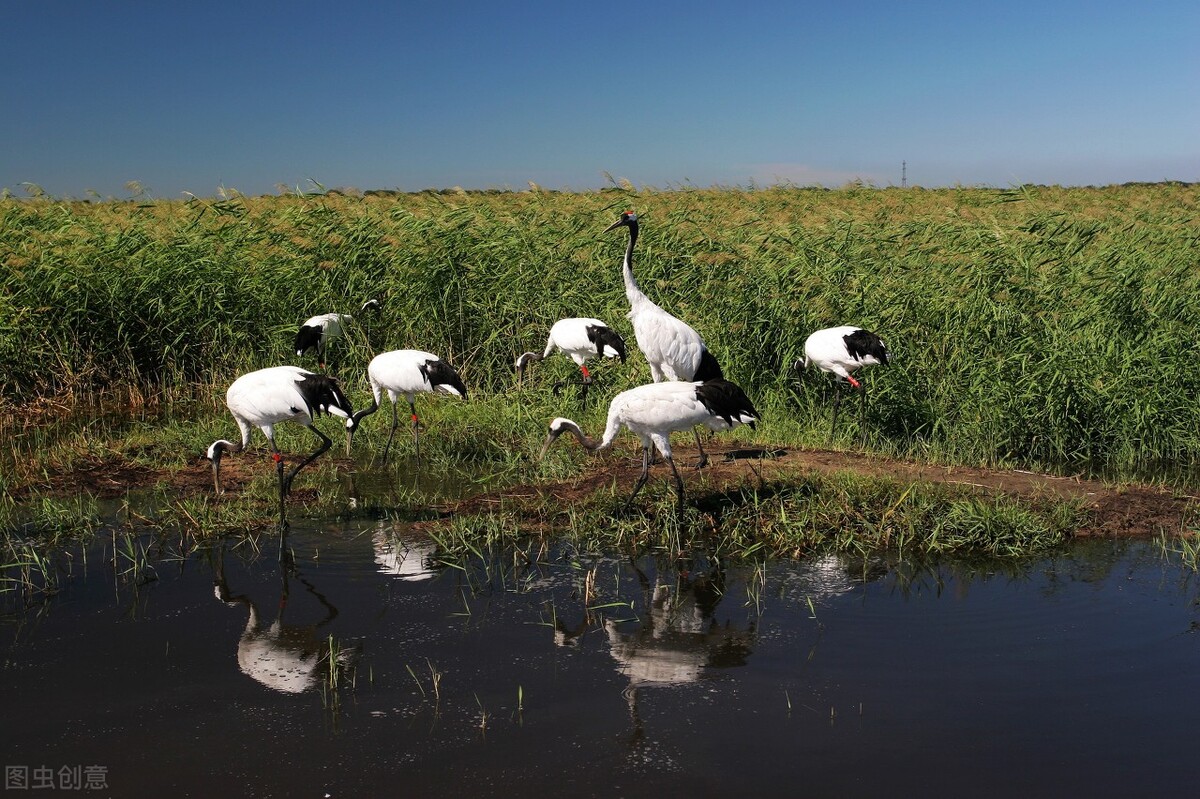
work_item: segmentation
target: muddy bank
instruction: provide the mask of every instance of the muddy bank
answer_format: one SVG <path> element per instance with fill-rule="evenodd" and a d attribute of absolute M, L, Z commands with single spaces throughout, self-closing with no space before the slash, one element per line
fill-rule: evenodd
<path fill-rule="evenodd" d="M 905 482 L 918 481 L 959 485 L 985 493 L 998 493 L 1029 499 L 1060 497 L 1079 500 L 1089 512 L 1090 522 L 1077 534 L 1092 536 L 1148 536 L 1180 530 L 1200 498 L 1148 485 L 1115 485 L 1095 480 L 1039 474 L 1018 470 L 996 470 L 892 460 L 862 453 L 792 449 L 761 450 L 715 449 L 707 468 L 696 470 L 697 453 L 694 447 L 676 447 L 676 457 L 691 498 L 722 490 L 747 480 L 784 480 L 811 473 L 851 472 Z M 18 501 L 33 494 L 71 495 L 86 493 L 102 498 L 118 497 L 128 491 L 162 484 L 183 496 L 213 492 L 211 469 L 207 460 L 199 458 L 181 470 L 156 470 L 129 463 L 92 459 L 12 491 Z M 583 476 L 563 482 L 514 486 L 437 506 L 444 515 L 492 511 L 502 499 L 545 499 L 568 505 L 611 485 L 615 479 L 621 490 L 631 489 L 640 471 L 640 459 L 629 449 L 597 457 Z M 250 478 L 273 468 L 265 450 L 227 459 L 222 466 L 222 479 L 230 498 L 235 497 Z M 669 471 L 662 465 L 653 466 L 648 491 L 669 478 Z M 302 502 L 320 487 L 305 485 L 293 492 L 293 501 Z M 331 461 L 353 469 L 350 459 L 331 457 Z"/>
<path fill-rule="evenodd" d="M 731 450 L 710 452 L 710 463 L 702 470 L 696 470 L 697 453 L 694 447 L 675 447 L 676 457 L 690 498 L 709 491 L 719 491 L 748 479 L 769 481 L 815 473 L 851 472 L 903 482 L 925 482 L 960 485 L 984 493 L 1009 495 L 1026 499 L 1061 498 L 1079 500 L 1088 511 L 1090 522 L 1076 533 L 1082 536 L 1152 536 L 1164 531 L 1179 531 L 1200 497 L 1187 496 L 1150 485 L 1114 485 L 1099 481 L 1039 474 L 1025 471 L 941 466 L 882 458 L 866 454 L 823 450 L 769 449 L 764 459 L 762 450 Z M 520 496 L 550 498 L 566 507 L 617 481 L 620 490 L 631 489 L 640 473 L 640 459 L 619 455 L 597 458 L 594 467 L 581 477 L 571 481 L 508 488 L 504 491 L 484 494 L 446 506 L 445 511 L 463 513 L 486 512 L 503 498 Z M 650 484 L 670 477 L 665 465 L 652 468 Z"/>

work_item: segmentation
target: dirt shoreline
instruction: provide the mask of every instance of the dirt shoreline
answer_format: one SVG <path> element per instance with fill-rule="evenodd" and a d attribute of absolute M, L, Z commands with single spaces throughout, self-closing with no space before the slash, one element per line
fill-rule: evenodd
<path fill-rule="evenodd" d="M 743 482 L 746 478 L 769 480 L 813 473 L 851 472 L 906 482 L 924 482 L 960 485 L 985 493 L 999 493 L 1027 499 L 1057 497 L 1079 499 L 1089 511 L 1090 522 L 1077 533 L 1082 536 L 1150 536 L 1181 531 L 1200 499 L 1151 485 L 1113 485 L 1100 481 L 1048 475 L 1018 470 L 998 470 L 894 460 L 868 454 L 829 450 L 775 449 L 771 457 L 761 458 L 761 450 L 713 449 L 707 468 L 696 470 L 697 452 L 694 447 L 677 447 L 676 459 L 691 497 Z M 122 496 L 126 491 L 162 483 L 185 496 L 213 491 L 209 462 L 201 458 L 182 470 L 159 470 L 96 458 L 12 492 L 17 502 L 34 494 L 62 496 L 89 494 L 102 499 Z M 640 460 L 624 450 L 597 457 L 592 467 L 579 477 L 561 482 L 513 486 L 437 506 L 443 514 L 485 513 L 495 508 L 500 499 L 524 496 L 550 499 L 566 505 L 614 483 L 631 489 L 640 470 Z M 264 450 L 225 459 L 221 480 L 233 496 L 252 475 L 272 467 Z M 653 466 L 649 488 L 670 477 L 664 465 Z M 331 457 L 332 461 L 351 467 L 349 459 Z"/>

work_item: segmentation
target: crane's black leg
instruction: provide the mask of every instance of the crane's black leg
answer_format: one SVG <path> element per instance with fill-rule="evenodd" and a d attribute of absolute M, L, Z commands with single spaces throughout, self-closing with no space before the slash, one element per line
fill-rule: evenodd
<path fill-rule="evenodd" d="M 279 486 L 278 498 L 279 518 L 279 525 L 282 530 L 287 525 L 285 510 L 285 498 L 288 491 L 288 487 L 284 475 L 283 463 L 280 455 L 275 453 Z"/>
<path fill-rule="evenodd" d="M 386 464 L 389 452 L 398 423 L 396 405 L 395 401 L 392 404 L 392 421 L 388 439 L 385 448 L 382 459 L 384 464 Z"/>
<path fill-rule="evenodd" d="M 414 403 L 409 401 L 412 425 L 412 430 L 416 454 L 417 464 L 419 469 L 421 456 L 420 452 L 419 422 Z"/>
<path fill-rule="evenodd" d="M 834 396 L 831 423 L 831 439 L 836 437 L 838 412 L 841 397 L 840 382 L 834 382 Z"/>
<path fill-rule="evenodd" d="M 647 481 L 648 477 L 650 461 L 650 447 L 643 445 L 642 471 L 632 493 L 623 507 L 628 508 Z"/>
<path fill-rule="evenodd" d="M 671 469 L 675 479 L 678 499 L 678 510 L 681 515 L 684 509 L 684 485 L 681 477 L 675 465 L 672 457 L 666 455 L 665 459 Z"/>
<path fill-rule="evenodd" d="M 290 493 L 291 486 L 294 479 L 300 470 L 312 462 L 318 457 L 330 449 L 332 442 L 330 438 L 324 435 L 321 431 L 314 427 L 308 426 L 310 430 L 319 437 L 322 442 L 320 446 L 297 465 L 292 470 L 288 475 L 284 487 L 285 493 Z"/>
<path fill-rule="evenodd" d="M 321 445 L 313 452 L 293 468 L 286 478 L 282 478 L 282 461 L 280 461 L 281 490 L 280 501 L 281 524 L 280 529 L 280 548 L 279 557 L 281 563 L 287 560 L 285 543 L 288 524 L 284 515 L 284 497 L 291 490 L 292 483 L 299 471 L 329 449 L 333 443 L 330 439 L 314 427 L 310 426 L 309 429 L 321 439 Z"/>
<path fill-rule="evenodd" d="M 699 427 L 694 427 L 693 430 L 695 434 L 696 443 L 699 450 L 700 456 L 697 466 L 698 470 L 704 468 L 708 462 L 708 457 L 703 447 Z M 672 464 L 672 468 L 674 468 L 673 463 Z"/>
<path fill-rule="evenodd" d="M 865 448 L 867 436 L 867 430 L 866 426 L 867 418 L 867 391 L 865 383 L 862 383 L 860 390 L 861 390 L 860 436 L 860 448 Z"/>

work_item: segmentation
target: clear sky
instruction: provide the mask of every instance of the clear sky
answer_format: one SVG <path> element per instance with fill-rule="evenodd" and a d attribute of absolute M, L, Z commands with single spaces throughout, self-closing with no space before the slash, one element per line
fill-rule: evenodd
<path fill-rule="evenodd" d="M 909 185 L 1099 184 L 1163 180 L 1200 181 L 1200 3 L 1195 0 L 1000 0 L 993 2 L 838 0 L 555 2 L 366 1 L 12 0 L 0 16 L 0 187 L 25 197 L 27 181 L 58 197 L 129 197 L 132 180 L 154 197 L 214 196 L 224 187 L 251 195 L 298 188 L 419 189 L 434 187 L 590 189 L 624 178 L 641 187 L 843 184 L 856 178 L 878 186 L 899 185 L 904 161 Z"/>

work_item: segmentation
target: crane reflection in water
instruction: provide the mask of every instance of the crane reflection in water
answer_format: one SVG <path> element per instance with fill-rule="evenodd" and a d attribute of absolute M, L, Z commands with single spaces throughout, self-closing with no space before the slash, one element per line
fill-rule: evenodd
<path fill-rule="evenodd" d="M 628 746 L 641 757 L 654 755 L 655 743 L 648 738 L 639 703 L 646 691 L 661 687 L 679 687 L 716 678 L 721 670 L 746 666 L 757 644 L 759 616 L 747 606 L 746 619 L 739 622 L 727 612 L 721 620 L 717 608 L 728 593 L 726 569 L 718 558 L 672 564 L 662 559 L 654 564 L 653 578 L 632 558 L 628 563 L 641 589 L 641 602 L 634 605 L 637 618 L 619 619 L 593 609 L 591 585 L 595 578 L 589 575 L 582 593 L 584 612 L 580 621 L 572 626 L 557 610 L 554 617 L 556 645 L 574 648 L 590 631 L 603 631 L 608 654 L 627 683 L 621 692 L 628 706 L 633 729 Z M 812 557 L 801 569 L 788 572 L 776 595 L 789 604 L 807 604 L 811 607 L 837 599 L 888 573 L 879 563 L 857 563 L 832 554 Z"/>
<path fill-rule="evenodd" d="M 646 689 L 662 686 L 676 686 L 698 682 L 716 670 L 744 666 L 755 646 L 757 622 L 753 618 L 742 624 L 717 621 L 716 610 L 725 594 L 725 570 L 718 562 L 702 564 L 700 568 L 674 568 L 666 563 L 657 563 L 652 580 L 634 559 L 629 562 L 641 589 L 641 603 L 637 607 L 639 618 L 631 620 L 617 620 L 589 610 L 585 595 L 585 613 L 579 623 L 570 628 L 559 614 L 555 616 L 555 643 L 561 646 L 575 646 L 586 632 L 594 628 L 604 631 L 609 654 L 615 662 L 616 670 L 628 680 L 623 692 L 633 724 L 631 747 L 645 748 L 645 729 L 638 707 L 640 694 Z"/>
<path fill-rule="evenodd" d="M 338 611 L 316 587 L 293 566 L 281 563 L 279 567 L 280 587 L 277 609 L 274 619 L 265 618 L 254 601 L 246 595 L 232 592 L 225 579 L 223 544 L 217 552 L 214 567 L 214 594 L 219 601 L 230 607 L 244 607 L 248 612 L 247 622 L 237 644 L 237 660 L 240 671 L 269 689 L 288 694 L 298 694 L 318 686 L 323 681 L 334 683 L 330 676 L 339 670 L 352 668 L 362 650 L 359 644 L 345 645 L 322 631 L 338 615 Z M 312 623 L 298 624 L 284 620 L 290 597 L 290 583 L 292 579 L 300 583 L 322 608 L 323 616 Z"/>

